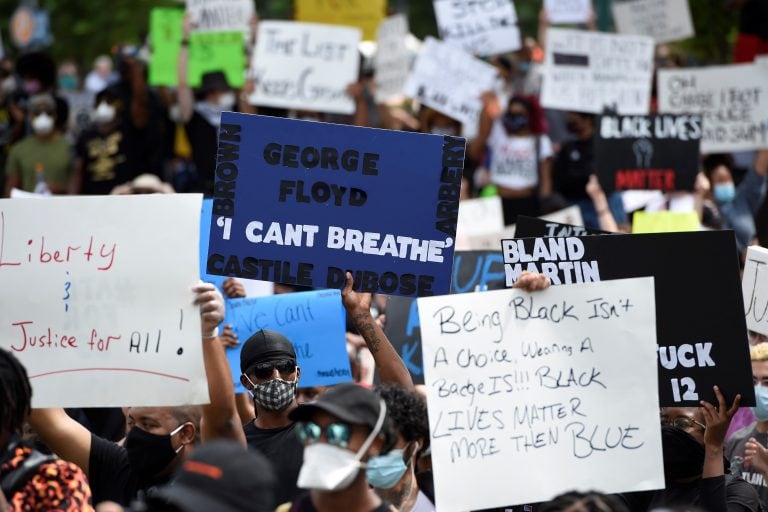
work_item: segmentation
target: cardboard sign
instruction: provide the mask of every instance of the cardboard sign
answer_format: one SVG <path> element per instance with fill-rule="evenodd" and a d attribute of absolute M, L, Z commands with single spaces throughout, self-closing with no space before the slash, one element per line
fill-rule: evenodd
<path fill-rule="evenodd" d="M 649 111 L 654 45 L 652 38 L 644 36 L 629 36 L 553 28 L 548 31 L 541 99 L 542 107 L 580 112 L 601 113 L 606 109 L 622 115 L 646 115 Z"/>
<path fill-rule="evenodd" d="M 227 349 L 227 355 L 235 384 L 236 392 L 247 392 L 240 382 L 240 353 L 243 343 L 253 334 L 261 329 L 275 330 L 287 337 L 293 345 L 297 356 L 297 363 L 301 370 L 300 387 L 326 386 L 353 381 L 346 346 L 346 333 L 345 314 L 339 290 L 322 290 L 316 291 L 291 293 L 255 298 L 231 299 L 227 301 L 227 316 L 224 323 L 231 324 L 241 343 L 238 347 Z"/>
<path fill-rule="evenodd" d="M 768 281 L 765 276 L 768 275 L 768 267 L 764 266 L 768 263 L 768 249 L 756 246 L 750 246 L 747 251 L 746 260 L 742 282 L 743 291 L 745 316 L 748 329 L 768 336 Z"/>
<path fill-rule="evenodd" d="M 517 17 L 513 3 L 509 0 L 496 0 L 479 2 L 475 0 L 434 0 L 433 4 L 441 39 L 461 47 L 468 53 L 480 56 L 493 55 L 517 50 L 521 47 L 520 40 L 520 32 L 517 24 Z"/>
<path fill-rule="evenodd" d="M 410 70 L 410 59 L 406 44 L 406 39 L 409 33 L 407 16 L 398 13 L 386 19 L 380 24 L 377 33 L 377 51 L 375 57 L 375 81 L 376 85 L 375 98 L 377 103 L 382 103 L 401 95 Z"/>
<path fill-rule="evenodd" d="M 656 380 L 655 312 L 653 277 L 554 288 L 530 294 L 516 289 L 419 299 L 437 510 L 455 512 L 546 501 L 563 492 L 577 490 L 610 493 L 650 490 L 664 487 L 658 395 L 652 391 Z M 541 478 L 554 467 L 562 477 Z"/>
<path fill-rule="evenodd" d="M 353 114 L 355 110 L 354 100 L 346 92 L 347 87 L 358 80 L 359 58 L 357 48 L 360 41 L 360 29 L 324 25 L 278 21 L 265 21 L 260 24 L 259 37 L 251 66 L 255 82 L 255 88 L 248 101 L 255 105 L 343 114 Z"/>
<path fill-rule="evenodd" d="M 385 17 L 387 4 L 386 0 L 295 0 L 295 17 L 296 21 L 323 23 L 356 27 L 362 30 L 364 40 L 374 40 L 378 26 Z"/>
<path fill-rule="evenodd" d="M 191 20 L 195 25 L 194 31 L 205 32 L 224 32 L 231 31 L 250 32 L 250 20 L 255 15 L 254 0 L 186 0 L 186 8 Z"/>
<path fill-rule="evenodd" d="M 412 296 L 448 293 L 458 214 L 458 202 L 466 142 L 461 138 L 410 133 L 224 112 L 221 125 L 207 272 L 311 287 L 340 288 L 345 285 L 345 271 L 353 273 L 356 289 L 379 293 Z"/>
<path fill-rule="evenodd" d="M 632 233 L 638 234 L 647 233 L 681 232 L 692 231 L 697 231 L 701 228 L 697 212 L 682 212 L 662 211 L 654 212 L 638 211 L 633 214 L 632 219 Z"/>
<path fill-rule="evenodd" d="M 768 148 L 768 67 L 751 63 L 693 69 L 659 69 L 658 74 L 658 89 L 659 111 L 663 113 L 697 113 L 703 116 L 703 134 L 701 145 L 701 153 L 713 153 Z"/>
<path fill-rule="evenodd" d="M 245 82 L 245 76 L 246 58 L 242 33 L 238 32 L 196 32 L 191 34 L 188 53 L 188 82 L 191 87 L 199 87 L 202 81 L 203 74 L 216 71 L 221 71 L 225 73 L 229 85 L 234 88 L 241 88 Z"/>
<path fill-rule="evenodd" d="M 149 63 L 148 78 L 149 84 L 153 86 L 172 86 L 177 84 L 178 55 L 183 37 L 183 26 L 184 10 L 175 8 L 154 8 L 150 11 L 149 36 L 151 47 L 151 58 Z"/>
<path fill-rule="evenodd" d="M 404 297 L 390 297 L 387 303 L 385 333 L 403 360 L 415 383 L 424 384 L 424 374 L 422 361 L 421 338 L 419 316 L 416 299 Z M 496 251 L 456 251 L 454 260 L 451 293 L 467 293 L 479 291 L 503 289 L 505 282 L 503 259 L 501 252 Z M 498 249 L 499 242 L 495 244 Z"/>
<path fill-rule="evenodd" d="M 699 171 L 699 150 L 702 133 L 702 116 L 695 115 L 622 116 L 603 116 L 599 119 L 594 148 L 598 178 L 602 187 L 606 193 L 633 189 L 670 191 L 681 190 L 692 191 Z"/>
<path fill-rule="evenodd" d="M 535 236 L 552 237 L 565 237 L 612 234 L 610 232 L 589 228 L 583 226 L 546 220 L 545 218 L 538 218 L 521 215 L 519 215 L 517 221 L 516 237 L 531 237 Z"/>
<path fill-rule="evenodd" d="M 544 0 L 544 5 L 549 23 L 554 24 L 571 24 L 586 23 L 592 14 L 592 0 Z"/>
<path fill-rule="evenodd" d="M 0 200 L 0 311 L 0 346 L 16 355 L 26 367 L 33 389 L 33 407 L 111 407 L 128 404 L 159 406 L 207 403 L 208 393 L 202 355 L 199 309 L 193 304 L 192 286 L 198 282 L 197 247 L 201 196 L 200 195 L 154 195 Z"/>
<path fill-rule="evenodd" d="M 404 87 L 405 94 L 442 113 L 465 124 L 476 126 L 482 109 L 481 94 L 494 88 L 497 71 L 493 66 L 473 57 L 459 48 L 439 41 L 431 37 L 427 37 L 414 65 L 413 69 Z"/>
<path fill-rule="evenodd" d="M 647 276 L 655 277 L 660 398 L 663 406 L 698 406 L 700 399 L 716 403 L 713 386 L 718 385 L 730 402 L 740 392 L 744 407 L 753 404 L 754 396 L 747 343 L 741 341 L 747 339 L 737 253 L 733 231 L 710 231 L 706 232 L 554 238 L 523 238 L 502 241 L 507 285 L 511 286 L 523 270 L 541 272 L 549 276 L 555 285 Z M 518 227 L 518 237 L 532 236 Z"/>
<path fill-rule="evenodd" d="M 694 30 L 688 0 L 628 0 L 611 3 L 617 32 L 622 34 L 645 35 L 652 37 L 657 44 L 681 40 L 694 36 Z"/>

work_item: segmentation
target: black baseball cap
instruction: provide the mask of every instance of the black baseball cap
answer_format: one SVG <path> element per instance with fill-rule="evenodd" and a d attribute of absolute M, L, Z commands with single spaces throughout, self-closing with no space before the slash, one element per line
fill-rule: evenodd
<path fill-rule="evenodd" d="M 284 359 L 289 359 L 296 360 L 296 354 L 292 343 L 283 335 L 278 332 L 267 329 L 262 329 L 250 336 L 243 346 L 240 353 L 240 365 L 241 373 L 245 374 L 247 370 L 258 363 L 269 362 Z"/>
<path fill-rule="evenodd" d="M 274 488 L 277 480 L 271 464 L 261 453 L 246 450 L 242 445 L 230 440 L 215 440 L 202 445 L 187 458 L 176 472 L 173 483 L 159 489 L 148 498 L 148 503 L 161 503 L 174 505 L 184 512 L 237 512 L 245 510 L 259 512 L 274 512 Z"/>
<path fill-rule="evenodd" d="M 371 390 L 352 383 L 344 383 L 332 387 L 318 397 L 315 401 L 300 405 L 289 414 L 289 418 L 294 421 L 308 421 L 316 411 L 323 411 L 337 417 L 341 420 L 350 424 L 367 426 L 372 430 L 376 428 L 383 403 L 378 394 Z"/>

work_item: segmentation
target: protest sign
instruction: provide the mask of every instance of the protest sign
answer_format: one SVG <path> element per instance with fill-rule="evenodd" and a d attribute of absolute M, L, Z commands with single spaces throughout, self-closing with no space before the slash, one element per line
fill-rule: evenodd
<path fill-rule="evenodd" d="M 670 192 L 677 190 L 692 191 L 699 171 L 699 149 L 702 132 L 701 115 L 622 116 L 601 115 L 594 147 L 594 155 L 598 178 L 605 193 L 634 189 Z"/>
<path fill-rule="evenodd" d="M 406 44 L 406 39 L 409 33 L 407 17 L 402 14 L 397 14 L 386 19 L 380 24 L 377 33 L 377 50 L 375 58 L 375 79 L 376 87 L 375 98 L 377 103 L 383 103 L 390 99 L 401 95 L 410 70 L 410 60 Z"/>
<path fill-rule="evenodd" d="M 385 333 L 408 368 L 415 383 L 424 384 L 419 316 L 416 299 L 406 297 L 390 297 L 387 303 Z M 454 260 L 451 287 L 451 293 L 466 293 L 487 290 L 504 289 L 505 279 L 503 258 L 498 249 L 500 241 L 496 240 L 494 251 L 456 251 Z"/>
<path fill-rule="evenodd" d="M 625 0 L 612 3 L 613 16 L 618 33 L 625 34 L 650 36 L 658 44 L 681 40 L 694 36 L 694 30 L 688 0 Z"/>
<path fill-rule="evenodd" d="M 149 63 L 148 80 L 150 85 L 157 86 L 171 86 L 177 84 L 178 55 L 183 35 L 183 24 L 184 10 L 175 8 L 154 8 L 150 11 L 149 34 L 151 49 L 151 58 Z"/>
<path fill-rule="evenodd" d="M 628 492 L 664 488 L 656 367 L 655 309 L 653 278 L 648 277 L 554 288 L 531 294 L 516 289 L 417 299 L 421 324 L 436 502 L 436 509 L 447 512 L 483 509 L 546 501 L 566 491 Z M 563 477 L 541 478 L 552 467 Z"/>
<path fill-rule="evenodd" d="M 457 228 L 457 233 L 468 236 L 475 235 L 480 235 L 502 231 L 504 227 L 503 214 L 501 198 L 497 196 L 462 200 L 459 204 L 459 212 Z"/>
<path fill-rule="evenodd" d="M 582 228 L 584 223 L 582 217 L 580 208 L 574 205 L 536 218 L 527 218 L 545 225 L 549 224 L 562 225 L 567 225 L 568 230 L 564 234 L 556 235 L 545 235 L 548 236 L 572 236 L 576 234 L 592 234 L 592 232 L 598 230 L 591 230 Z M 507 238 L 514 238 L 516 233 L 516 225 L 509 225 L 500 230 L 479 234 L 474 234 L 464 237 L 460 237 L 457 241 L 457 250 L 491 250 L 495 251 L 499 249 L 500 240 Z M 523 216 L 518 216 L 519 223 Z M 461 223 L 461 211 L 459 223 Z"/>
<path fill-rule="evenodd" d="M 701 153 L 713 153 L 768 148 L 768 67 L 754 64 L 737 64 L 694 69 L 659 69 L 658 74 L 658 89 L 659 113 L 699 113 L 703 119 Z"/>
<path fill-rule="evenodd" d="M 592 14 L 592 0 L 544 0 L 544 7 L 546 11 L 548 22 L 552 24 L 569 24 L 586 23 Z"/>
<path fill-rule="evenodd" d="M 632 219 L 632 233 L 639 234 L 648 233 L 699 231 L 700 225 L 698 214 L 694 211 L 688 212 L 682 212 L 662 211 L 654 212 L 638 211 L 633 214 Z"/>
<path fill-rule="evenodd" d="M 457 239 L 457 251 L 484 250 L 491 250 L 496 251 L 499 247 L 500 240 L 507 238 L 514 238 L 516 225 L 512 224 L 504 227 L 502 230 L 480 234 L 465 236 L 460 235 Z"/>
<path fill-rule="evenodd" d="M 246 391 L 240 382 L 240 353 L 243 343 L 258 330 L 267 329 L 278 331 L 291 341 L 296 352 L 298 365 L 301 370 L 299 385 L 303 387 L 324 386 L 353 381 L 346 346 L 346 333 L 345 314 L 339 290 L 321 290 L 275 295 L 267 297 L 234 299 L 227 300 L 227 316 L 224 323 L 231 324 L 241 343 L 238 347 L 226 349 L 237 393 Z"/>
<path fill-rule="evenodd" d="M 517 23 L 517 17 L 513 3 L 509 0 L 496 0 L 479 2 L 475 0 L 434 0 L 433 4 L 438 27 L 441 39 L 460 47 L 470 54 L 481 56 L 494 55 L 518 50 L 521 46 L 520 41 L 520 33 Z"/>
<path fill-rule="evenodd" d="M 255 14 L 254 0 L 186 0 L 186 9 L 191 21 L 194 25 L 194 30 L 201 32 L 225 32 L 232 31 L 249 32 L 251 20 Z"/>
<path fill-rule="evenodd" d="M 295 0 L 295 20 L 302 22 L 311 22 L 350 26 L 361 29 L 364 40 L 374 40 L 378 26 L 385 17 L 387 4 L 386 0 L 340 0 L 336 1 L 324 0 Z"/>
<path fill-rule="evenodd" d="M 716 403 L 712 387 L 717 384 L 731 401 L 738 392 L 742 395 L 742 404 L 748 406 L 755 402 L 747 344 L 733 343 L 747 337 L 735 239 L 732 231 L 703 231 L 699 232 L 555 238 L 523 238 L 502 241 L 507 285 L 511 286 L 523 270 L 545 273 L 557 285 L 644 276 L 655 276 L 660 398 L 663 406 L 698 406 L 700 399 Z M 518 227 L 518 237 L 532 235 Z"/>
<path fill-rule="evenodd" d="M 468 125 L 476 126 L 482 109 L 481 94 L 494 88 L 497 71 L 493 66 L 473 57 L 459 48 L 439 41 L 431 37 L 427 37 L 404 88 L 404 93 L 418 100 L 427 106 Z"/>
<path fill-rule="evenodd" d="M 447 293 L 449 289 L 465 146 L 465 139 L 224 112 L 220 132 L 207 272 L 302 286 L 337 288 L 344 286 L 346 270 L 354 275 L 355 289 L 386 294 L 417 296 Z"/>
<path fill-rule="evenodd" d="M 133 404 L 152 406 L 207 403 L 208 394 L 202 356 L 199 309 L 193 303 L 192 287 L 198 280 L 197 252 L 200 208 L 200 195 L 142 195 L 125 196 L 0 200 L 0 309 L 4 313 L 0 326 L 0 346 L 16 355 L 25 366 L 33 386 L 33 407 L 106 407 Z"/>
<path fill-rule="evenodd" d="M 593 235 L 611 234 L 609 232 L 591 228 L 587 228 L 582 225 L 576 225 L 569 223 L 559 222 L 548 220 L 543 217 L 539 218 L 519 215 L 517 219 L 517 223 L 515 236 L 519 238 L 528 237 L 565 237 Z"/>
<path fill-rule="evenodd" d="M 198 32 L 190 34 L 188 56 L 188 84 L 192 87 L 199 87 L 201 83 L 203 74 L 216 71 L 221 71 L 225 73 L 229 85 L 234 88 L 241 88 L 245 82 L 245 73 L 246 60 L 242 33 L 238 32 Z"/>
<path fill-rule="evenodd" d="M 746 261 L 742 280 L 745 315 L 748 329 L 768 336 L 768 283 L 765 277 L 768 271 L 768 267 L 762 269 L 768 262 L 768 249 L 757 246 L 750 246 L 747 251 Z"/>
<path fill-rule="evenodd" d="M 541 99 L 541 105 L 548 108 L 595 113 L 602 113 L 606 109 L 622 115 L 646 115 L 649 111 L 654 44 L 651 38 L 644 36 L 629 36 L 553 28 L 548 31 Z"/>
<path fill-rule="evenodd" d="M 357 48 L 360 39 L 359 29 L 325 25 L 279 21 L 265 21 L 260 24 L 259 37 L 251 66 L 255 82 L 255 88 L 249 99 L 251 104 L 283 108 L 345 114 L 352 114 L 355 110 L 354 100 L 346 92 L 347 87 L 358 81 L 359 59 Z"/>

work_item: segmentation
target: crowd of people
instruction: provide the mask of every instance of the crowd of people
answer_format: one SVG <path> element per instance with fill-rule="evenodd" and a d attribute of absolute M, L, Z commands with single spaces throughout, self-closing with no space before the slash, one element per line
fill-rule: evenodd
<path fill-rule="evenodd" d="M 354 290 L 350 273 L 341 296 L 348 317 L 348 349 L 354 382 L 328 387 L 304 388 L 292 341 L 277 331 L 260 330 L 241 340 L 224 322 L 224 298 L 246 297 L 245 287 L 232 277 L 219 289 L 203 283 L 193 290 L 201 315 L 201 341 L 211 403 L 200 406 L 81 409 L 31 408 L 32 390 L 25 368 L 11 352 L 0 348 L 0 511 L 209 511 L 427 512 L 436 510 L 425 389 L 415 385 L 404 362 L 383 331 L 387 300 Z M 200 87 L 190 88 L 187 78 L 188 40 L 194 25 L 185 17 L 176 88 L 149 86 L 144 52 L 141 46 L 123 45 L 96 59 L 90 72 L 82 77 L 75 59 L 57 63 L 42 50 L 0 61 L 0 142 L 2 159 L 0 189 L 6 198 L 19 191 L 47 195 L 90 195 L 191 192 L 212 195 L 221 112 L 232 111 L 445 135 L 462 135 L 462 123 L 418 103 L 375 104 L 375 78 L 364 63 L 358 81 L 347 88 L 357 107 L 350 116 L 262 107 L 247 102 L 255 85 L 250 77 L 242 89 L 233 88 L 222 71 L 204 73 Z M 488 59 L 499 71 L 499 87 L 482 95 L 483 109 L 467 148 L 461 199 L 492 195 L 501 197 L 505 224 L 514 224 L 517 215 L 538 216 L 578 205 L 586 227 L 629 233 L 630 216 L 619 193 L 605 194 L 596 178 L 593 144 L 596 134 L 596 115 L 543 109 L 538 101 L 548 18 L 542 10 L 537 38 L 526 37 L 521 51 Z M 653 509 L 755 512 L 768 507 L 768 344 L 765 335 L 749 333 L 757 407 L 739 408 L 739 396 L 729 403 L 718 390 L 716 404 L 703 403 L 701 408 L 663 408 L 660 415 L 667 487 L 659 491 L 619 495 L 571 492 L 546 503 L 521 506 L 522 510 L 639 512 Z M 731 155 L 704 155 L 691 203 L 705 229 L 733 229 L 742 259 L 748 246 L 768 240 L 765 201 L 768 149 Z M 768 13 L 760 0 L 750 2 L 734 52 L 737 60 L 747 61 L 768 48 Z M 240 347 L 240 379 L 248 394 L 235 394 L 225 348 Z M 544 275 L 524 273 L 514 285 L 533 294 L 551 285 Z M 684 59 L 662 44 L 656 50 L 656 67 L 682 66 Z M 275 285 L 276 293 L 298 291 L 295 287 Z M 667 194 L 666 206 L 681 194 Z"/>

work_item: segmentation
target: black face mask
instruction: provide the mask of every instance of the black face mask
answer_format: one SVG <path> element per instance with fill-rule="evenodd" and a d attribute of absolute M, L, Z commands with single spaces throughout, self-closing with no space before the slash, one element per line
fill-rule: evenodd
<path fill-rule="evenodd" d="M 521 114 L 516 114 L 508 113 L 503 116 L 502 121 L 505 129 L 508 134 L 514 133 L 520 131 L 524 129 L 528 126 L 528 116 Z"/>
<path fill-rule="evenodd" d="M 429 499 L 431 503 L 435 504 L 434 491 L 434 487 L 433 474 L 431 469 L 415 473 L 415 476 L 419 490 Z"/>
<path fill-rule="evenodd" d="M 182 425 L 169 435 L 155 435 L 135 426 L 131 429 L 126 437 L 125 446 L 131 469 L 141 481 L 147 481 L 168 467 L 178 453 L 173 447 L 171 442 L 172 436 L 181 430 Z"/>
<path fill-rule="evenodd" d="M 702 475 L 705 453 L 704 446 L 682 429 L 670 426 L 662 426 L 662 442 L 665 478 L 668 483 L 693 478 Z"/>
<path fill-rule="evenodd" d="M 578 122 L 570 120 L 568 121 L 567 121 L 565 126 L 567 131 L 572 134 L 576 135 L 580 132 Z"/>

